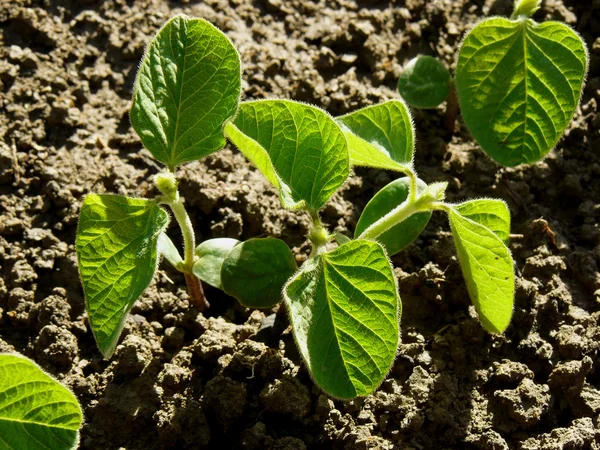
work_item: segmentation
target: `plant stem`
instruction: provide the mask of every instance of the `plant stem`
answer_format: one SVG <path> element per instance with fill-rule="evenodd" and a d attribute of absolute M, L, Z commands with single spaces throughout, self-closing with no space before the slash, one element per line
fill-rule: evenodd
<path fill-rule="evenodd" d="M 413 214 L 419 211 L 418 206 L 418 201 L 411 201 L 410 197 L 406 201 L 399 205 L 387 214 L 374 223 L 364 231 L 359 237 L 359 239 L 375 239 L 397 224 L 405 220 Z"/>
<path fill-rule="evenodd" d="M 402 203 L 374 223 L 363 232 L 358 239 L 375 239 L 396 225 L 402 222 L 412 215 L 419 212 L 439 209 L 448 210 L 448 206 L 440 200 L 443 199 L 446 186 L 446 183 L 434 183 L 428 186 L 427 190 L 418 195 L 417 192 L 417 180 L 416 175 L 412 172 L 410 190 L 407 200 Z"/>
<path fill-rule="evenodd" d="M 318 214 L 318 212 L 310 212 L 313 225 L 308 236 L 313 246 L 309 258 L 317 255 L 323 252 L 329 239 L 329 234 L 326 228 L 323 226 Z"/>
<path fill-rule="evenodd" d="M 161 203 L 168 205 L 172 211 L 175 218 L 181 228 L 184 244 L 184 260 L 179 270 L 184 273 L 191 301 L 202 311 L 208 309 L 210 305 L 206 299 L 201 282 L 193 273 L 193 268 L 195 260 L 195 236 L 189 216 L 179 195 L 177 188 L 177 183 L 172 172 L 168 172 L 158 175 L 155 181 L 156 185 L 163 195 L 157 200 Z"/>

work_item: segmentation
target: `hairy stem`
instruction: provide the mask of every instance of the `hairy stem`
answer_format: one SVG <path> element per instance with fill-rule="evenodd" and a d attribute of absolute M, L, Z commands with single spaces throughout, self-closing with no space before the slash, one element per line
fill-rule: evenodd
<path fill-rule="evenodd" d="M 414 201 L 413 202 L 410 196 L 406 201 L 401 204 L 367 228 L 359 237 L 359 239 L 375 239 L 397 224 L 402 222 L 415 213 L 419 211 L 418 204 L 418 200 Z"/>
<path fill-rule="evenodd" d="M 321 221 L 317 212 L 311 212 L 311 217 L 313 225 L 308 236 L 308 237 L 312 244 L 312 248 L 311 253 L 309 257 L 313 257 L 325 250 L 326 245 L 329 240 L 329 234 L 326 228 L 323 226 Z"/>
<path fill-rule="evenodd" d="M 203 312 L 210 306 L 205 297 L 201 282 L 193 273 L 193 268 L 195 260 L 194 249 L 195 251 L 195 236 L 189 216 L 179 195 L 177 188 L 177 183 L 172 172 L 166 172 L 158 175 L 155 180 L 156 185 L 163 195 L 157 200 L 161 203 L 168 205 L 181 229 L 184 243 L 184 260 L 179 270 L 184 273 L 191 301 Z"/>

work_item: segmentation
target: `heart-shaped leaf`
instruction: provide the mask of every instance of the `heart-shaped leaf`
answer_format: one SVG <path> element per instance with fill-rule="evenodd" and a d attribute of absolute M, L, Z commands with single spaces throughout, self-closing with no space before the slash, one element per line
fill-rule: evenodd
<path fill-rule="evenodd" d="M 355 237 L 360 236 L 364 231 L 399 205 L 406 201 L 408 197 L 410 188 L 410 183 L 408 178 L 400 178 L 388 184 L 375 195 L 369 202 L 363 211 L 360 217 L 354 233 Z M 402 222 L 394 226 L 377 237 L 377 241 L 383 245 L 390 256 L 394 255 L 412 243 L 422 232 L 430 220 L 432 213 L 428 212 L 420 212 L 412 215 Z M 417 186 L 418 192 L 421 193 L 427 189 L 427 185 L 422 181 L 418 179 Z"/>
<path fill-rule="evenodd" d="M 399 93 L 408 104 L 417 108 L 424 109 L 435 108 L 445 101 L 450 93 L 451 85 L 451 74 L 439 59 L 426 55 L 419 55 L 408 62 L 399 78 L 398 87 Z"/>
<path fill-rule="evenodd" d="M 300 352 L 316 383 L 330 395 L 346 399 L 369 394 L 375 390 L 386 376 L 395 357 L 399 338 L 398 323 L 401 310 L 395 276 L 382 246 L 375 242 L 364 240 L 353 240 L 342 245 L 333 251 L 309 259 L 285 287 L 284 294 L 295 336 Z"/>
<path fill-rule="evenodd" d="M 284 100 L 267 100 L 242 103 L 238 115 L 233 123 L 228 123 L 225 128 L 226 135 L 250 161 L 254 163 L 270 182 L 280 190 L 283 205 L 287 208 L 299 208 L 305 205 L 312 211 L 316 211 L 322 207 L 336 190 L 344 183 L 349 174 L 349 156 L 345 137 L 333 119 L 322 110 L 305 104 Z"/>
<path fill-rule="evenodd" d="M 111 356 L 116 346 L 127 316 L 135 302 L 151 282 L 157 267 L 157 242 L 160 234 L 167 226 L 169 219 L 168 214 L 153 201 L 114 195 L 103 195 L 89 194 L 84 200 L 80 215 L 76 243 L 79 270 L 86 301 L 86 307 L 91 327 L 100 351 L 107 358 Z"/>
<path fill-rule="evenodd" d="M 414 150 L 414 129 L 411 116 L 405 104 L 397 99 L 380 104 L 364 108 L 336 119 L 344 131 L 348 143 L 351 165 L 363 166 L 394 170 L 404 172 L 412 166 L 412 162 Z"/>
<path fill-rule="evenodd" d="M 0 354 L 0 448 L 8 450 L 14 449 L 33 450 L 39 449 L 66 450 L 77 448 L 79 441 L 79 429 L 82 423 L 82 411 L 75 397 L 70 391 L 40 369 L 35 363 L 20 355 L 14 354 Z"/>
<path fill-rule="evenodd" d="M 240 241 L 230 238 L 217 238 L 205 241 L 196 247 L 195 253 L 198 258 L 193 267 L 193 273 L 201 280 L 219 289 L 223 289 L 221 278 L 221 271 L 223 262 L 229 253 Z"/>
<path fill-rule="evenodd" d="M 180 15 L 173 18 L 158 32 L 148 47 L 135 82 L 132 108 L 130 113 L 132 125 L 140 137 L 145 147 L 160 161 L 172 169 L 182 163 L 197 160 L 224 147 L 223 124 L 235 114 L 239 103 L 241 87 L 241 74 L 239 54 L 227 37 L 209 22 Z"/>
<path fill-rule="evenodd" d="M 285 242 L 274 238 L 268 237 L 248 240 L 237 245 L 229 252 L 222 265 L 221 276 L 223 287 L 226 293 L 234 297 L 244 306 L 250 308 L 269 308 L 281 302 L 283 286 L 298 268 L 293 254 Z"/>
<path fill-rule="evenodd" d="M 451 228 L 464 278 L 472 301 L 479 315 L 480 320 L 485 330 L 492 333 L 502 333 L 508 326 L 512 317 L 514 297 L 514 264 L 509 250 L 499 237 L 486 227 L 462 215 L 456 209 L 450 209 L 449 214 Z"/>
<path fill-rule="evenodd" d="M 510 234 L 510 213 L 505 202 L 495 199 L 478 199 L 465 202 L 454 206 L 454 209 L 462 216 L 480 224 L 496 234 L 502 241 L 507 242 Z"/>
<path fill-rule="evenodd" d="M 537 23 L 529 19 L 522 17 L 517 20 L 498 18 L 487 19 L 480 23 L 467 35 L 459 52 L 456 77 L 461 108 L 464 119 L 474 137 L 486 153 L 503 165 L 512 166 L 523 163 L 532 163 L 542 158 L 555 146 L 570 122 L 577 107 L 587 69 L 587 50 L 581 38 L 565 24 L 556 22 Z"/>

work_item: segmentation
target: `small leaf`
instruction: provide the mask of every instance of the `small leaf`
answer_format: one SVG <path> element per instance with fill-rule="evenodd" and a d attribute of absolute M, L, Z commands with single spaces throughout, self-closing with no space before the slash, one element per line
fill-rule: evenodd
<path fill-rule="evenodd" d="M 504 166 L 513 166 L 523 163 L 532 163 L 542 158 L 555 146 L 569 124 L 578 105 L 587 68 L 587 50 L 581 38 L 567 25 L 557 22 L 537 23 L 529 19 L 510 20 L 503 18 L 492 18 L 479 23 L 466 37 L 459 53 L 456 78 L 459 98 L 464 119 L 473 136 L 488 155 Z"/>
<path fill-rule="evenodd" d="M 334 236 L 337 243 L 340 245 L 344 244 L 351 241 L 351 238 L 341 233 L 337 232 L 336 232 Z"/>
<path fill-rule="evenodd" d="M 507 242 L 510 235 L 510 213 L 505 202 L 494 199 L 477 199 L 453 206 L 460 215 L 480 224 L 496 234 L 502 241 Z"/>
<path fill-rule="evenodd" d="M 165 257 L 174 268 L 178 268 L 183 262 L 183 260 L 177 249 L 171 240 L 165 232 L 161 232 L 158 239 L 157 244 L 157 249 L 159 254 Z"/>
<path fill-rule="evenodd" d="M 234 122 L 226 125 L 225 131 L 227 136 L 250 161 L 254 163 L 270 182 L 280 190 L 283 205 L 287 208 L 299 208 L 306 204 L 310 210 L 316 211 L 322 207 L 336 190 L 345 182 L 349 174 L 349 156 L 345 137 L 333 119 L 322 110 L 305 104 L 283 100 L 268 100 L 262 101 L 245 102 L 241 104 L 239 113 Z"/>
<path fill-rule="evenodd" d="M 39 449 L 64 450 L 77 448 L 79 441 L 79 429 L 82 423 L 82 412 L 78 402 L 73 394 L 41 369 L 32 361 L 20 355 L 14 354 L 0 354 L 0 448 L 8 450 L 14 449 L 33 450 Z"/>
<path fill-rule="evenodd" d="M 329 394 L 338 398 L 348 399 L 372 393 L 384 379 L 394 360 L 399 339 L 398 322 L 401 310 L 395 276 L 383 248 L 374 241 L 354 240 L 340 246 L 334 251 L 309 259 L 283 289 L 295 336 L 300 352 L 316 383 Z"/>
<path fill-rule="evenodd" d="M 173 18 L 158 32 L 148 47 L 135 82 L 131 118 L 132 125 L 140 137 L 145 147 L 161 162 L 172 168 L 182 163 L 197 160 L 224 147 L 225 141 L 222 129 L 225 122 L 236 113 L 239 102 L 241 87 L 241 74 L 239 54 L 227 37 L 209 22 L 180 15 Z"/>
<path fill-rule="evenodd" d="M 515 0 L 515 4 L 514 11 L 511 17 L 513 19 L 517 18 L 521 16 L 530 17 L 540 8 L 541 4 L 541 0 Z"/>
<path fill-rule="evenodd" d="M 247 240 L 234 247 L 224 260 L 221 272 L 222 281 L 225 292 L 234 297 L 244 306 L 250 308 L 269 308 L 281 302 L 283 286 L 298 268 L 293 254 L 285 242 L 274 238 L 268 237 Z"/>
<path fill-rule="evenodd" d="M 406 201 L 409 195 L 410 185 L 408 177 L 395 180 L 387 185 L 376 194 L 368 203 L 360 217 L 353 236 L 358 237 L 368 228 L 399 205 Z M 427 225 L 431 217 L 432 212 L 419 212 L 411 216 L 402 222 L 389 229 L 378 237 L 377 241 L 383 245 L 390 256 L 394 255 L 409 245 L 417 238 Z M 427 185 L 422 181 L 418 180 L 417 187 L 419 194 L 427 189 Z"/>
<path fill-rule="evenodd" d="M 391 100 L 381 104 L 364 108 L 336 119 L 341 126 L 347 139 L 351 164 L 353 165 L 395 170 L 404 172 L 408 168 L 412 167 L 412 163 L 414 148 L 414 129 L 411 116 L 405 104 L 397 100 Z"/>
<path fill-rule="evenodd" d="M 461 215 L 458 211 L 451 209 L 449 213 L 450 224 L 461 266 L 470 297 L 479 315 L 480 320 L 485 330 L 492 333 L 502 333 L 508 326 L 512 317 L 514 297 L 514 264 L 510 253 L 508 249 L 498 236 L 484 226 Z"/>
<path fill-rule="evenodd" d="M 407 63 L 399 79 L 398 88 L 399 92 L 403 99 L 410 105 L 420 109 L 428 109 L 435 108 L 445 101 L 450 93 L 451 85 L 451 77 L 450 73 L 440 60 L 434 57 L 423 55 L 419 55 Z"/>
<path fill-rule="evenodd" d="M 168 214 L 153 201 L 113 195 L 100 195 L 90 194 L 85 198 L 81 210 L 76 242 L 79 270 L 86 300 L 86 306 L 91 327 L 101 352 L 107 358 L 112 355 L 128 314 L 135 302 L 151 282 L 157 267 L 157 243 L 160 233 L 166 228 L 169 219 Z"/>
<path fill-rule="evenodd" d="M 195 253 L 198 258 L 193 267 L 193 273 L 201 280 L 219 289 L 223 289 L 221 281 L 221 271 L 223 262 L 229 253 L 240 241 L 230 238 L 217 238 L 205 241 L 196 247 Z"/>

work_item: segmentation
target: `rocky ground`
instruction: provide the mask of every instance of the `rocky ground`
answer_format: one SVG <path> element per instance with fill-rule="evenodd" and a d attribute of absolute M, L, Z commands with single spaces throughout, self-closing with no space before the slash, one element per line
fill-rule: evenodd
<path fill-rule="evenodd" d="M 414 113 L 418 136 L 416 167 L 424 181 L 448 181 L 450 201 L 484 195 L 505 199 L 511 208 L 514 235 L 510 244 L 518 269 L 515 320 L 503 336 L 490 336 L 481 329 L 467 296 L 445 217 L 436 215 L 420 238 L 394 259 L 403 303 L 402 342 L 390 376 L 374 395 L 348 402 L 333 401 L 314 386 L 296 350 L 290 330 L 270 312 L 248 311 L 217 290 L 206 288 L 213 307 L 205 315 L 190 307 L 182 276 L 164 266 L 132 313 L 114 357 L 105 362 L 96 348 L 85 314 L 74 249 L 78 210 L 86 192 L 108 192 L 139 196 L 153 194 L 150 178 L 160 170 L 129 125 L 128 111 L 136 70 L 151 35 L 172 15 L 181 12 L 206 18 L 224 30 L 240 51 L 244 65 L 244 99 L 282 97 L 313 103 L 336 115 L 398 96 L 394 88 L 403 64 L 419 52 L 440 56 L 451 68 L 463 33 L 482 16 L 511 14 L 512 0 L 416 0 L 378 1 L 238 0 L 184 1 L 146 0 L 4 0 L 0 5 L 0 316 L 0 351 L 17 351 L 31 357 L 75 392 L 85 412 L 81 449 L 241 448 L 246 449 L 579 449 L 600 448 L 600 326 L 600 202 L 600 0 L 547 0 L 535 19 L 566 21 L 584 37 L 590 50 L 590 71 L 581 106 L 565 138 L 544 162 L 510 169 L 499 167 L 480 150 L 463 125 L 452 138 L 444 130 L 444 109 Z M 308 218 L 282 209 L 275 191 L 236 150 L 229 148 L 180 169 L 181 188 L 200 239 L 215 237 L 247 238 L 268 235 L 285 239 L 301 262 L 306 256 Z M 383 171 L 359 169 L 325 208 L 322 218 L 331 228 L 351 235 L 362 208 L 373 194 L 397 175 Z"/>

